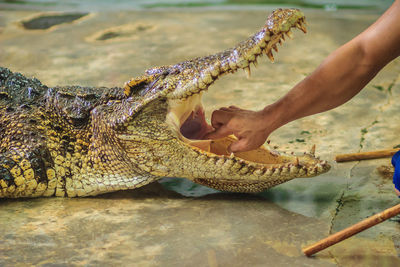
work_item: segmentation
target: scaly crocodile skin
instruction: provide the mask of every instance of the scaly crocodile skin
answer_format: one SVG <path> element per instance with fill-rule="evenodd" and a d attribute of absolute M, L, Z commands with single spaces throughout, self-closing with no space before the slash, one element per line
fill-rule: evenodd
<path fill-rule="evenodd" d="M 222 190 L 237 192 L 258 192 L 297 177 L 311 177 L 327 171 L 330 167 L 326 162 L 314 157 L 314 152 L 298 156 L 281 154 L 262 147 L 253 151 L 228 155 L 227 148 L 234 139 L 232 136 L 218 140 L 200 140 L 211 129 L 204 119 L 204 112 L 201 102 L 201 95 L 221 75 L 234 72 L 240 68 L 250 71 L 250 65 L 264 52 L 273 61 L 272 49 L 284 39 L 284 34 L 291 36 L 290 28 L 297 27 L 305 32 L 303 13 L 295 9 L 278 9 L 269 16 L 265 25 L 259 32 L 232 48 L 216 54 L 183 62 L 173 65 L 149 69 L 140 77 L 133 79 L 122 88 L 91 88 L 75 86 L 49 88 L 36 79 L 31 79 L 0 67 L 0 197 L 77 196 L 86 196 L 140 187 L 162 177 L 184 177 L 198 183 Z"/>

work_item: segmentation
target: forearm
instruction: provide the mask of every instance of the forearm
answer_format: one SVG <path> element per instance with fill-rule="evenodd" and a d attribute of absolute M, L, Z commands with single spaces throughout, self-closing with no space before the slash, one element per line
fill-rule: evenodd
<path fill-rule="evenodd" d="M 289 122 L 306 116 L 322 112 L 336 107 L 343 104 L 349 100 L 365 87 L 372 78 L 388 63 L 400 54 L 400 0 L 397 0 L 377 21 L 361 34 L 329 55 L 313 73 L 298 84 L 280 100 L 264 109 L 265 118 L 265 122 L 270 125 L 270 132 Z"/>
<path fill-rule="evenodd" d="M 376 74 L 379 71 L 380 67 L 372 65 L 365 61 L 365 54 L 356 41 L 342 46 L 325 59 L 321 65 L 309 76 L 296 85 L 295 87 L 282 98 L 274 104 L 272 108 L 277 114 L 276 128 L 277 128 L 291 121 L 310 115 L 322 112 L 336 107 L 345 103 L 357 94 Z M 272 109 L 269 106 L 266 111 Z"/>

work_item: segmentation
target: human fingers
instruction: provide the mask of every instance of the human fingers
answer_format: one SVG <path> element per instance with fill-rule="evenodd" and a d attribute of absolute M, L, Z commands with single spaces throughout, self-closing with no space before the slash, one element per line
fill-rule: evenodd
<path fill-rule="evenodd" d="M 231 144 L 228 148 L 228 151 L 233 152 L 239 152 L 248 151 L 252 149 L 252 147 L 250 147 L 249 140 L 246 138 L 242 138 L 232 143 Z"/>
<path fill-rule="evenodd" d="M 232 131 L 227 128 L 226 126 L 221 126 L 223 127 L 218 128 L 214 131 L 209 133 L 204 136 L 204 139 L 217 139 L 222 138 L 231 134 L 232 134 Z"/>
<path fill-rule="evenodd" d="M 236 135 L 236 136 L 239 140 L 235 142 L 234 142 L 229 146 L 228 150 L 232 152 L 243 152 L 253 150 L 259 148 L 265 141 L 267 137 L 266 135 L 266 137 L 259 135 L 249 135 L 248 133 L 241 136 Z"/>
<path fill-rule="evenodd" d="M 230 112 L 234 112 L 244 110 L 236 106 L 232 105 L 228 107 L 222 107 L 218 110 Z"/>
<path fill-rule="evenodd" d="M 242 109 L 236 106 L 232 105 L 228 107 L 231 109 L 240 110 Z"/>
<path fill-rule="evenodd" d="M 223 111 L 230 112 L 233 110 L 229 107 L 222 107 L 218 110 Z"/>
<path fill-rule="evenodd" d="M 215 129 L 219 128 L 223 125 L 227 124 L 231 118 L 232 116 L 231 114 L 225 111 L 221 110 L 214 110 L 211 116 L 211 124 Z"/>

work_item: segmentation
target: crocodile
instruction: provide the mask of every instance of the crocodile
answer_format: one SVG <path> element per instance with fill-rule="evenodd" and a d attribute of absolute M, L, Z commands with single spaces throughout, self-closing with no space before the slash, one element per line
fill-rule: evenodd
<path fill-rule="evenodd" d="M 180 177 L 189 179 L 196 183 L 223 191 L 252 193 L 261 191 L 298 177 L 312 177 L 328 171 L 330 167 L 327 162 L 316 157 L 313 151 L 299 155 L 275 151 L 266 144 L 253 151 L 228 154 L 227 149 L 235 139 L 233 135 L 217 140 L 206 140 L 202 137 L 213 129 L 207 122 L 201 99 L 204 92 L 222 75 L 235 72 L 240 68 L 250 73 L 250 64 L 256 64 L 258 58 L 265 53 L 273 62 L 273 52 L 286 36 L 292 36 L 291 28 L 298 28 L 306 33 L 304 13 L 297 9 L 277 9 L 270 15 L 261 30 L 234 47 L 219 53 L 186 61 L 173 65 L 152 68 L 145 71 L 143 75 L 132 79 L 123 86 L 115 88 L 70 86 L 48 87 L 35 78 L 29 78 L 5 68 L 0 69 L 0 197 L 7 198 L 53 196 L 64 197 L 91 196 L 114 191 L 137 188 L 164 177 Z"/>

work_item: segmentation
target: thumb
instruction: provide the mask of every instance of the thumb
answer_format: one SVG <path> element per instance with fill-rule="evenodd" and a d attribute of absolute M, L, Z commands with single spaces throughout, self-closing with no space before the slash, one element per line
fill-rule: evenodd
<path fill-rule="evenodd" d="M 247 139 L 246 138 L 242 138 L 235 142 L 231 143 L 232 144 L 228 147 L 228 151 L 233 152 L 242 152 L 250 150 L 249 145 L 249 143 Z"/>
<path fill-rule="evenodd" d="M 218 128 L 214 131 L 209 133 L 204 136 L 204 139 L 218 139 L 229 135 L 232 134 L 232 130 L 231 132 L 226 126 L 220 126 L 222 127 Z"/>

